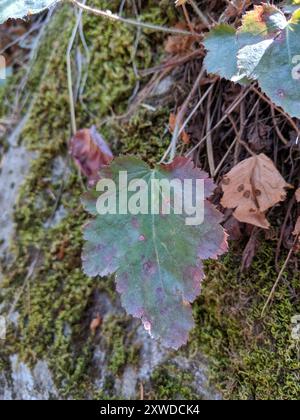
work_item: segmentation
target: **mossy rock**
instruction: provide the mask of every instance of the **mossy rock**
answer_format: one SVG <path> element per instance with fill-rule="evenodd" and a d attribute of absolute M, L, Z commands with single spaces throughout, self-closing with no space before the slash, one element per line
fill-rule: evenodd
<path fill-rule="evenodd" d="M 15 398 L 16 356 L 21 370 L 36 379 L 36 367 L 44 363 L 50 370 L 52 391 L 39 393 L 34 388 L 31 394 L 51 398 L 86 398 L 105 399 L 138 397 L 142 384 L 146 398 L 221 398 L 254 399 L 296 399 L 299 395 L 299 344 L 290 339 L 291 317 L 299 312 L 299 273 L 286 272 L 266 317 L 260 320 L 260 312 L 277 275 L 274 269 L 274 242 L 264 242 L 248 274 L 239 275 L 241 256 L 235 249 L 219 262 L 208 262 L 202 295 L 193 307 L 197 323 L 187 347 L 176 353 L 163 350 L 147 336 L 137 321 L 126 316 L 115 292 L 113 279 L 88 279 L 81 270 L 82 227 L 88 218 L 80 204 L 82 189 L 81 177 L 68 157 L 67 144 L 71 135 L 65 54 L 74 23 L 73 9 L 65 5 L 55 13 L 42 40 L 23 94 L 28 98 L 23 111 L 30 113 L 18 141 L 36 155 L 19 193 L 14 214 L 16 231 L 11 248 L 12 260 L 5 261 L 1 298 L 1 313 L 6 314 L 14 303 L 17 322 L 8 324 L 7 338 L 0 350 L 0 394 Z M 95 124 L 111 145 L 115 153 L 135 153 L 151 163 L 160 158 L 171 139 L 164 131 L 170 110 L 166 105 L 154 112 L 139 107 L 130 120 L 124 121 L 111 117 L 124 113 L 136 83 L 132 62 L 136 29 L 85 15 L 83 19 L 83 27 L 91 58 L 85 90 L 76 107 L 77 127 L 88 127 Z M 162 36 L 147 30 L 140 38 L 140 47 L 134 58 L 141 67 L 157 64 L 162 52 Z M 165 2 L 145 1 L 143 9 L 143 18 L 160 24 L 172 24 L 176 11 Z M 5 105 L 12 100 L 21 75 L 19 73 L 0 94 L 2 99 L 1 114 L 9 112 Z M 98 315 L 102 326 L 91 332 L 90 323 Z M 95 5 L 113 8 L 112 2 L 98 0 Z"/>

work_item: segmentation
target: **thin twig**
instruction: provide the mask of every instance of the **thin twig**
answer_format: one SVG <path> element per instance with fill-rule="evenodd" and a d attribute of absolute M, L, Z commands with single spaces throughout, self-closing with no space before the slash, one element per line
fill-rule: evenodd
<path fill-rule="evenodd" d="M 22 42 L 28 38 L 31 33 L 39 30 L 44 23 L 41 19 L 26 32 L 21 36 L 19 36 L 11 42 L 8 44 L 6 44 L 4 48 L 0 50 L 0 56 L 10 48 L 17 44 L 22 45 Z"/>
<path fill-rule="evenodd" d="M 189 104 L 195 93 L 199 85 L 199 84 L 204 72 L 204 70 L 202 70 L 195 81 L 193 87 L 177 115 L 174 129 L 171 142 L 170 145 L 170 162 L 174 159 L 176 152 L 176 150 L 177 142 L 181 125 Z"/>
<path fill-rule="evenodd" d="M 236 137 L 229 147 L 227 151 L 218 165 L 214 172 L 213 177 L 217 177 L 216 176 L 220 170 L 223 164 L 229 155 L 231 151 L 235 145 L 238 139 Z"/>
<path fill-rule="evenodd" d="M 134 74 L 136 78 L 136 84 L 134 88 L 133 92 L 128 101 L 130 103 L 133 101 L 137 94 L 139 90 L 140 86 L 139 74 L 137 65 L 136 60 L 136 56 L 138 49 L 139 44 L 141 35 L 141 28 L 137 26 L 136 36 L 132 53 L 132 57 L 131 57 Z M 133 3 L 133 8 L 138 21 L 139 20 L 139 16 L 137 7 L 134 1 Z"/>
<path fill-rule="evenodd" d="M 281 227 L 279 239 L 277 242 L 276 252 L 275 261 L 275 266 L 277 271 L 279 271 L 279 258 L 281 246 L 283 241 L 284 235 L 288 221 L 291 215 L 291 212 L 296 200 L 295 196 L 294 194 L 288 205 L 283 223 Z"/>
<path fill-rule="evenodd" d="M 215 170 L 214 177 L 217 175 L 221 168 L 223 164 L 227 158 L 231 151 L 238 141 L 238 135 L 240 136 L 241 131 L 238 133 L 236 125 L 232 126 L 232 128 L 235 132 L 236 136 L 234 140 L 230 146 Z M 248 115 L 247 119 L 243 120 L 242 125 L 241 123 L 241 128 L 245 129 L 246 126 L 250 119 L 254 113 L 260 100 L 258 98 L 255 104 L 252 109 Z"/>
<path fill-rule="evenodd" d="M 186 155 L 187 157 L 191 155 L 194 151 L 198 149 L 212 132 L 216 130 L 228 117 L 235 109 L 247 95 L 249 92 L 249 88 L 247 88 L 244 92 L 243 94 L 236 98 L 236 99 L 230 107 L 225 111 L 224 115 L 218 122 L 211 130 L 211 131 L 201 138 L 201 139 L 192 149 L 188 151 Z"/>
<path fill-rule="evenodd" d="M 211 113 L 212 95 L 212 91 L 211 91 L 208 98 L 207 115 L 207 124 L 206 126 L 208 135 L 206 141 L 206 146 L 209 168 L 212 177 L 215 172 L 215 167 L 213 149 L 212 143 L 211 126 Z"/>
<path fill-rule="evenodd" d="M 189 0 L 189 2 L 193 8 L 195 12 L 204 24 L 209 28 L 211 27 L 211 25 L 209 21 L 202 11 L 201 11 L 197 5 L 194 1 L 195 0 Z"/>
<path fill-rule="evenodd" d="M 72 75 L 71 58 L 71 53 L 76 37 L 80 24 L 80 23 L 82 16 L 82 10 L 80 10 L 77 17 L 75 25 L 72 32 L 71 38 L 70 38 L 68 46 L 66 55 L 67 69 L 67 73 L 68 87 L 70 107 L 71 125 L 73 136 L 77 131 L 76 118 L 75 109 L 75 105 L 73 87 Z"/>
<path fill-rule="evenodd" d="M 132 19 L 123 17 L 113 13 L 109 10 L 104 10 L 93 8 L 82 3 L 76 0 L 68 0 L 72 3 L 84 11 L 91 13 L 95 15 L 126 24 L 136 26 L 141 28 L 154 30 L 167 33 L 171 33 L 179 35 L 185 35 L 189 36 L 191 35 L 196 36 L 194 35 L 200 36 L 200 34 L 191 33 L 191 32 L 184 30 L 157 25 L 151 23 L 139 21 Z"/>
<path fill-rule="evenodd" d="M 140 71 L 140 75 L 143 77 L 156 73 L 165 69 L 169 67 L 173 67 L 181 65 L 188 61 L 190 61 L 195 58 L 199 56 L 203 56 L 203 52 L 199 49 L 196 50 L 191 52 L 183 56 L 178 56 L 178 55 L 171 59 L 169 59 L 161 64 L 157 66 L 146 69 Z"/>
<path fill-rule="evenodd" d="M 82 19 L 80 22 L 79 31 L 80 38 L 85 51 L 85 56 L 86 60 L 85 67 L 85 73 L 80 83 L 79 99 L 81 103 L 83 103 L 82 98 L 88 77 L 89 73 L 89 67 L 91 59 L 91 55 L 90 50 L 87 43 L 83 29 Z"/>
<path fill-rule="evenodd" d="M 37 36 L 33 37 L 30 54 L 29 53 L 28 61 L 29 65 L 26 69 L 25 74 L 14 93 L 14 103 L 12 113 L 14 115 L 18 115 L 24 109 L 26 105 L 28 100 L 31 100 L 31 95 L 27 95 L 24 97 L 23 93 L 24 93 L 26 85 L 30 76 L 38 54 L 40 43 L 47 29 L 53 13 L 53 9 L 50 10 L 47 15 L 46 19 L 41 26 Z M 46 65 L 43 75 L 45 75 L 49 66 L 50 60 L 49 58 Z M 43 80 L 43 78 L 40 79 Z"/>
<path fill-rule="evenodd" d="M 212 89 L 213 89 L 214 85 L 212 84 L 209 88 L 199 100 L 197 104 L 195 106 L 182 125 L 178 133 L 178 139 L 185 129 L 187 125 L 198 109 L 204 101 Z M 160 161 L 160 163 L 163 163 L 170 151 L 172 146 L 172 141 Z"/>
<path fill-rule="evenodd" d="M 292 255 L 294 250 L 294 248 L 298 240 L 299 236 L 298 234 L 295 239 L 292 247 L 289 252 L 287 257 L 281 269 L 275 282 L 267 300 L 265 304 L 261 313 L 261 317 L 263 317 L 268 306 L 274 295 L 276 289 L 281 279 L 283 274 Z"/>
<path fill-rule="evenodd" d="M 245 114 L 244 103 L 243 101 L 240 105 L 240 129 L 238 135 L 238 141 L 236 144 L 234 154 L 234 166 L 238 165 L 236 164 L 238 163 L 241 146 L 241 142 L 243 134 L 244 128 Z"/>
<path fill-rule="evenodd" d="M 289 143 L 285 138 L 281 132 L 278 126 L 277 121 L 275 115 L 274 107 L 272 104 L 271 109 L 271 111 L 273 123 L 277 134 L 279 138 L 283 143 L 283 144 L 287 145 Z"/>
<path fill-rule="evenodd" d="M 185 4 L 183 4 L 182 7 L 184 14 L 188 27 L 190 30 L 190 31 L 194 33 L 195 32 L 191 21 Z"/>
<path fill-rule="evenodd" d="M 251 149 L 245 141 L 241 139 L 241 128 L 239 131 L 238 129 L 235 121 L 231 115 L 228 115 L 228 118 L 232 125 L 234 129 L 237 139 L 238 144 L 242 145 L 247 151 L 251 156 L 256 156 L 256 155 Z M 234 165 L 238 164 L 236 163 L 238 162 L 234 162 Z"/>
<path fill-rule="evenodd" d="M 296 132 L 298 136 L 300 135 L 300 131 L 296 124 L 293 120 L 284 110 L 277 106 L 273 104 L 273 102 L 268 98 L 254 86 L 252 84 L 251 88 L 255 93 L 261 97 L 261 99 L 262 99 L 272 107 L 285 116 L 285 117 L 289 122 Z"/>
<path fill-rule="evenodd" d="M 201 97 L 198 102 L 193 109 L 182 125 L 178 134 L 179 137 L 182 134 L 186 127 L 189 122 L 194 115 L 202 104 L 206 98 L 211 92 L 214 87 L 214 85 L 213 83 Z"/>
<path fill-rule="evenodd" d="M 123 13 L 124 8 L 125 6 L 126 0 L 122 0 L 119 8 L 119 15 L 122 15 Z"/>
<path fill-rule="evenodd" d="M 143 402 L 144 398 L 144 389 L 143 382 L 141 382 L 140 385 L 140 400 L 142 400 Z"/>

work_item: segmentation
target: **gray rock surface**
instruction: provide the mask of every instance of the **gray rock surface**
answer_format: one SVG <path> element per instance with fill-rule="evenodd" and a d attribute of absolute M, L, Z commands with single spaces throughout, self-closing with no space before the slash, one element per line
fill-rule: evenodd
<path fill-rule="evenodd" d="M 46 400 L 58 398 L 58 394 L 52 379 L 47 363 L 44 361 L 38 361 L 34 368 L 30 369 L 25 363 L 19 361 L 18 355 L 12 355 L 10 358 L 11 370 L 9 379 L 7 378 L 8 374 L 1 373 L 0 378 L 0 400 Z"/>

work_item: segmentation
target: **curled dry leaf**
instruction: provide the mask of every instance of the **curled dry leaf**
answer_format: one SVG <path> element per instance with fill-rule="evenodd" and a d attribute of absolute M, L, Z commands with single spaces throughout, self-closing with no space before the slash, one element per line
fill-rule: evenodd
<path fill-rule="evenodd" d="M 300 188 L 298 188 L 295 193 L 296 198 L 297 202 L 300 202 Z"/>
<path fill-rule="evenodd" d="M 94 126 L 89 129 L 83 129 L 78 131 L 73 137 L 70 142 L 70 152 L 81 172 L 89 179 L 90 183 L 95 183 L 99 178 L 99 170 L 110 163 L 113 159 L 113 155 L 109 147 L 101 135 L 97 131 Z"/>
<path fill-rule="evenodd" d="M 265 216 L 267 210 L 279 202 L 285 200 L 286 196 L 285 188 L 291 187 L 283 178 L 276 168 L 273 162 L 264 153 L 247 159 L 241 162 L 232 169 L 223 179 L 222 186 L 224 195 L 220 203 L 226 208 L 234 208 L 235 210 L 233 214 L 239 221 L 267 229 L 271 226 Z"/>

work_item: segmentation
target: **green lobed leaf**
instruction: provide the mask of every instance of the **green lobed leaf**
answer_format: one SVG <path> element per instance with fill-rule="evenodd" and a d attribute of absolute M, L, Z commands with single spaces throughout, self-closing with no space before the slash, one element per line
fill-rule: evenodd
<path fill-rule="evenodd" d="M 205 58 L 204 64 L 206 69 L 210 73 L 216 74 L 224 78 L 231 80 L 233 76 L 237 74 L 237 54 L 240 48 L 239 41 L 236 36 L 236 32 L 234 28 L 227 24 L 220 24 L 210 31 L 210 32 L 204 42 L 205 48 L 209 51 Z"/>
<path fill-rule="evenodd" d="M 59 0 L 0 0 L 0 25 L 6 21 L 11 18 L 15 19 L 19 18 L 23 18 L 29 15 L 38 13 L 55 4 Z"/>
<path fill-rule="evenodd" d="M 122 305 L 128 313 L 141 319 L 145 327 L 155 339 L 160 339 L 163 345 L 176 349 L 187 342 L 189 330 L 194 326 L 192 315 L 191 304 L 200 293 L 201 282 L 204 276 L 202 259 L 216 258 L 227 250 L 226 234 L 220 224 L 222 216 L 210 202 L 205 199 L 204 210 L 204 223 L 194 226 L 185 225 L 185 214 L 178 215 L 174 214 L 114 214 L 97 215 L 84 229 L 84 237 L 86 241 L 83 252 L 83 265 L 85 273 L 89 276 L 105 276 L 116 272 L 117 289 L 121 296 Z M 120 171 L 128 171 L 128 181 L 138 178 L 146 180 L 149 187 L 152 179 L 167 180 L 204 179 L 205 198 L 211 195 L 214 188 L 213 181 L 209 179 L 206 173 L 194 167 L 193 163 L 185 158 L 176 158 L 172 164 L 156 166 L 152 171 L 145 162 L 133 157 L 122 157 L 114 160 L 109 168 L 101 172 L 102 177 L 114 180 L 117 186 L 117 197 L 120 198 L 120 188 L 118 177 Z M 87 209 L 92 215 L 96 215 L 96 192 L 91 192 L 84 197 L 83 201 Z M 174 198 L 180 192 L 175 189 Z M 195 198 L 195 189 L 193 189 L 192 198 Z M 133 197 L 133 193 L 129 193 L 129 199 Z M 152 196 L 149 191 L 149 201 Z"/>
<path fill-rule="evenodd" d="M 227 24 L 221 24 L 212 29 L 203 43 L 208 51 L 204 63 L 205 67 L 209 73 L 213 73 L 230 80 L 242 79 L 238 67 L 237 56 L 240 49 L 246 46 L 254 45 L 272 34 L 276 35 L 277 31 L 283 27 L 283 21 L 287 24 L 284 15 L 276 8 L 272 6 L 266 6 L 266 10 L 259 6 L 244 16 L 241 28 L 237 31 L 231 26 Z M 264 10 L 264 19 L 262 16 Z"/>
<path fill-rule="evenodd" d="M 261 88 L 270 98 L 275 104 L 280 106 L 289 114 L 293 117 L 300 118 L 300 25 L 297 17 L 299 13 L 296 12 L 291 21 L 286 23 L 286 27 L 278 32 L 274 38 L 264 40 L 254 45 L 245 47 L 240 50 L 238 54 L 238 66 L 241 73 L 252 79 L 257 80 Z"/>
<path fill-rule="evenodd" d="M 208 51 L 205 63 L 206 68 L 208 72 L 217 74 L 230 80 L 237 82 L 247 80 L 257 80 L 262 89 L 276 105 L 280 106 L 293 117 L 300 117 L 300 79 L 297 74 L 300 69 L 300 14 L 298 9 L 293 15 L 289 22 L 283 13 L 275 7 L 267 4 L 262 5 L 255 7 L 253 11 L 249 12 L 244 16 L 242 26 L 234 35 L 231 31 L 230 40 L 227 35 L 223 39 L 220 34 L 223 25 L 218 26 L 206 40 L 205 45 Z M 218 59 L 220 55 L 225 57 L 218 72 Z"/>

